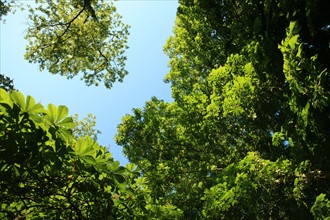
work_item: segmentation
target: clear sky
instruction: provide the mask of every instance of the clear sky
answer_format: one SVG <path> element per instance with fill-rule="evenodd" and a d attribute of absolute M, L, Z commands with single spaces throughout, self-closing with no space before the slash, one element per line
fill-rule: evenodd
<path fill-rule="evenodd" d="M 46 107 L 48 103 L 68 106 L 71 115 L 78 113 L 81 119 L 90 113 L 97 117 L 97 124 L 96 128 L 102 131 L 97 142 L 104 146 L 110 146 L 110 151 L 116 160 L 119 160 L 122 164 L 127 163 L 127 159 L 122 155 L 122 149 L 114 143 L 114 137 L 118 125 L 125 114 L 131 113 L 132 108 L 143 107 L 145 102 L 154 96 L 167 101 L 171 101 L 171 94 L 170 85 L 163 82 L 164 77 L 169 70 L 167 66 L 169 60 L 163 52 L 163 47 L 167 39 L 172 33 L 178 2 L 174 0 L 148 0 L 144 1 L 132 0 L 123 0 L 116 3 L 118 11 L 123 17 L 123 21 L 131 26 L 128 44 L 130 48 L 127 52 L 128 61 L 126 66 L 129 73 L 125 78 L 123 83 L 115 83 L 111 91 L 103 86 L 95 87 L 87 87 L 79 76 L 72 80 L 45 72 L 40 72 L 37 65 L 28 63 L 23 57 L 26 43 L 24 37 L 27 26 L 27 13 L 18 11 L 14 15 L 10 14 L 6 18 L 5 24 L 1 23 L 1 34 L 0 72 L 14 79 L 14 86 L 24 94 L 32 96 Z"/>

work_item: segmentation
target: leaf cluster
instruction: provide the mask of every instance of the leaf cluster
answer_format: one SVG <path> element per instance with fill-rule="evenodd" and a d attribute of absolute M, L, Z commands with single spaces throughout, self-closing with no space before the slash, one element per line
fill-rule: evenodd
<path fill-rule="evenodd" d="M 50 103 L 46 109 L 29 95 L 25 97 L 18 91 L 7 92 L 1 88 L 0 93 L 0 168 L 0 189 L 1 193 L 0 200 L 0 219 L 14 219 L 18 218 L 33 219 L 37 218 L 58 219 L 144 219 L 161 214 L 165 216 L 181 215 L 173 206 L 163 206 L 162 202 L 155 205 L 144 179 L 139 177 L 139 171 L 134 164 L 129 164 L 125 167 L 121 166 L 118 161 L 114 161 L 110 153 L 89 136 L 75 138 L 72 129 L 75 125 L 73 119 L 68 116 L 68 108 L 64 106 L 55 106 Z"/>
<path fill-rule="evenodd" d="M 37 8 L 29 8 L 29 27 L 25 37 L 28 42 L 26 50 L 25 58 L 30 62 L 39 64 L 41 70 L 46 69 L 53 74 L 59 74 L 68 78 L 72 78 L 79 74 L 81 75 L 81 79 L 85 81 L 86 85 L 97 85 L 102 81 L 107 88 L 111 88 L 115 81 L 122 81 L 127 72 L 124 67 L 126 59 L 124 53 L 127 48 L 128 25 L 122 23 L 120 15 L 116 13 L 116 8 L 111 2 L 95 1 L 63 1 L 52 2 L 54 1 L 37 1 Z M 94 12 L 92 15 L 91 10 Z"/>
<path fill-rule="evenodd" d="M 323 0 L 313 1 L 268 1 L 237 0 L 231 1 L 189 1 L 181 0 L 179 4 L 173 36 L 169 38 L 165 47 L 165 52 L 170 58 L 170 70 L 165 79 L 171 84 L 174 101 L 169 103 L 153 98 L 141 109 L 134 109 L 132 115 L 125 116 L 118 128 L 117 143 L 122 146 L 129 159 L 140 167 L 155 197 L 161 197 L 182 210 L 185 219 L 306 219 L 328 217 L 329 175 L 329 159 L 330 151 L 327 147 L 330 140 L 328 129 L 330 124 L 329 107 L 330 87 L 329 66 L 329 42 L 330 36 L 328 32 L 329 12 L 324 8 L 327 3 Z"/>

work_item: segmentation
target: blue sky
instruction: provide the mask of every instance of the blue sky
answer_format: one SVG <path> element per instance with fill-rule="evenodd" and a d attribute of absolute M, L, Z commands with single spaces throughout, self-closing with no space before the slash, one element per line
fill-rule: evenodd
<path fill-rule="evenodd" d="M 130 48 L 127 52 L 128 61 L 126 67 L 130 74 L 125 78 L 123 83 L 115 83 L 111 90 L 107 89 L 102 86 L 96 87 L 87 87 L 78 75 L 73 81 L 57 75 L 52 75 L 46 71 L 40 72 L 38 66 L 27 62 L 23 57 L 26 43 L 24 37 L 27 26 L 27 13 L 18 11 L 14 14 L 7 15 L 5 24 L 1 23 L 0 50 L 0 72 L 14 79 L 14 86 L 24 94 L 32 96 L 46 107 L 48 103 L 68 106 L 71 115 L 78 112 L 80 119 L 91 113 L 97 117 L 97 124 L 96 128 L 102 131 L 98 141 L 101 145 L 110 146 L 110 151 L 116 160 L 118 160 L 123 164 L 129 162 L 122 154 L 122 148 L 116 145 L 113 139 L 122 116 L 131 113 L 132 108 L 143 107 L 145 102 L 154 96 L 171 102 L 171 94 L 170 85 L 163 82 L 164 77 L 169 70 L 167 66 L 169 60 L 163 52 L 163 47 L 167 39 L 172 33 L 178 2 L 174 0 L 163 1 L 159 0 L 151 1 L 123 0 L 116 3 L 118 11 L 123 17 L 123 21 L 131 26 L 128 44 Z"/>

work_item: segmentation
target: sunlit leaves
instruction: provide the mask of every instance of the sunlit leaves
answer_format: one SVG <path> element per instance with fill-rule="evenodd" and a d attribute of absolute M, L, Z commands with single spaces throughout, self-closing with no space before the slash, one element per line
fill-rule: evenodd
<path fill-rule="evenodd" d="M 231 83 L 227 83 L 224 87 L 224 93 L 223 106 L 224 116 L 228 115 L 232 115 L 237 116 L 244 114 L 242 113 L 246 113 L 248 114 L 251 110 L 253 111 L 251 103 L 249 107 L 249 101 L 251 102 L 252 97 L 254 93 L 254 90 L 253 79 L 247 75 L 243 77 L 241 76 L 236 77 Z"/>
<path fill-rule="evenodd" d="M 13 0 L 1 0 L 0 3 L 0 22 L 5 21 L 4 17 L 8 15 L 9 12 L 15 12 L 15 7 L 19 7 L 20 6 L 19 3 L 18 3 Z"/>
<path fill-rule="evenodd" d="M 114 161 L 111 154 L 106 148 L 101 146 L 89 136 L 82 136 L 76 140 L 72 133 L 73 120 L 68 115 L 68 108 L 64 106 L 56 106 L 50 103 L 46 109 L 40 104 L 36 104 L 33 98 L 16 91 L 10 93 L 0 88 L 0 189 L 1 193 L 0 202 L 0 219 L 20 218 L 22 216 L 29 218 L 66 219 L 128 219 L 137 217 L 141 219 L 153 219 L 161 216 L 180 216 L 180 210 L 173 206 L 168 206 L 163 203 L 154 204 L 154 199 L 151 198 L 146 179 L 140 177 L 140 171 L 135 164 L 127 164 L 125 169 L 118 161 Z M 34 120 L 37 115 L 39 120 Z"/>
<path fill-rule="evenodd" d="M 171 68 L 165 79 L 171 83 L 173 102 L 165 104 L 154 98 L 146 103 L 144 109 L 133 109 L 133 114 L 125 116 L 118 128 L 117 143 L 123 146 L 125 154 L 140 167 L 155 197 L 160 197 L 181 208 L 185 219 L 281 219 L 323 217 L 327 216 L 329 184 L 329 148 L 327 148 L 330 138 L 328 130 L 330 121 L 329 114 L 329 35 L 324 25 L 329 23 L 329 16 L 319 17 L 319 11 L 329 14 L 323 7 L 326 1 L 243 1 L 239 0 L 229 1 L 189 1 L 181 0 L 179 4 L 173 36 L 169 38 L 164 50 L 170 58 L 169 64 Z M 318 196 L 314 211 L 310 211 Z"/>
<path fill-rule="evenodd" d="M 12 181 L 6 184 L 4 195 L 19 195 L 34 192 L 35 200 L 9 198 L 0 207 L 12 213 L 26 214 L 26 203 L 43 217 L 53 216 L 61 209 L 60 216 L 67 219 L 80 218 L 103 219 L 108 216 L 117 219 L 178 219 L 299 219 L 312 218 L 321 219 L 329 217 L 329 123 L 329 53 L 328 13 L 323 0 L 309 1 L 290 0 L 276 1 L 199 1 L 189 1 L 181 0 L 179 6 L 173 36 L 169 38 L 165 50 L 170 58 L 170 71 L 165 80 L 171 83 L 174 100 L 171 104 L 153 97 L 142 109 L 133 109 L 133 114 L 125 116 L 118 128 L 117 143 L 124 147 L 124 152 L 136 165 L 130 164 L 124 167 L 112 159 L 111 154 L 89 137 L 73 138 L 72 133 L 72 121 L 66 107 L 50 105 L 45 110 L 31 98 L 16 92 L 8 94 L 2 90 L 0 95 L 0 107 L 1 149 L 0 154 L 1 174 Z M 27 38 L 29 42 L 26 58 L 53 73 L 58 73 L 71 78 L 80 73 L 88 85 L 104 81 L 108 88 L 116 79 L 121 80 L 125 72 L 121 67 L 112 69 L 125 60 L 123 53 L 126 43 L 127 27 L 122 24 L 112 5 L 106 5 L 102 2 L 73 0 L 69 2 L 59 1 L 55 3 L 49 1 L 31 13 L 30 20 L 33 25 L 28 31 Z M 35 204 L 47 204 L 47 208 L 36 208 Z M 37 115 L 39 120 L 32 119 Z"/>
<path fill-rule="evenodd" d="M 256 152 L 251 152 L 237 164 L 231 164 L 220 173 L 217 179 L 221 182 L 210 189 L 205 190 L 205 195 L 203 198 L 205 201 L 203 212 L 204 217 L 208 219 L 236 217 L 246 218 L 249 216 L 254 216 L 258 219 L 267 214 L 272 212 L 272 216 L 277 216 L 277 218 L 281 218 L 284 213 L 279 212 L 276 204 L 277 196 L 285 195 L 285 190 L 282 191 L 285 185 L 290 187 L 290 183 L 294 179 L 291 161 L 285 160 L 280 160 L 273 162 L 262 159 Z M 280 201 L 284 204 L 295 201 L 289 198 L 287 199 L 290 201 Z M 244 210 L 249 210 L 249 212 L 245 212 Z"/>
<path fill-rule="evenodd" d="M 91 1 L 96 14 L 96 19 L 92 17 L 84 1 L 61 1 L 57 2 L 48 1 L 40 3 L 35 9 L 31 8 L 29 18 L 31 23 L 26 36 L 28 43 L 26 50 L 25 58 L 31 62 L 39 64 L 41 70 L 45 69 L 54 74 L 59 74 L 71 78 L 80 75 L 87 85 L 98 85 L 101 81 L 109 89 L 115 81 L 122 81 L 127 72 L 124 68 L 126 59 L 124 53 L 127 48 L 127 44 L 128 26 L 122 23 L 120 15 L 117 14 L 115 6 L 110 2 L 98 1 Z"/>
<path fill-rule="evenodd" d="M 49 104 L 48 106 L 47 113 L 45 117 L 47 121 L 53 125 L 58 126 L 66 127 L 68 128 L 72 128 L 74 124 L 72 122 L 72 118 L 67 117 L 68 115 L 68 108 L 65 106 L 60 105 L 60 106 L 57 107 L 52 104 Z"/>
<path fill-rule="evenodd" d="M 78 114 L 75 114 L 72 118 L 75 125 L 73 129 L 73 133 L 76 139 L 77 139 L 80 137 L 89 136 L 95 140 L 96 142 L 98 134 L 101 134 L 101 131 L 96 129 L 95 130 L 96 122 L 96 116 L 90 113 L 86 117 L 79 121 Z"/>
<path fill-rule="evenodd" d="M 13 103 L 8 93 L 4 89 L 0 89 L 0 103 L 8 105 L 11 107 L 13 106 Z"/>
<path fill-rule="evenodd" d="M 322 193 L 316 197 L 316 199 L 315 203 L 312 208 L 311 211 L 313 214 L 316 220 L 330 219 L 330 201 L 327 197 L 326 199 L 326 195 Z"/>
<path fill-rule="evenodd" d="M 74 125 L 73 121 L 71 117 L 67 117 L 68 115 L 68 108 L 65 106 L 61 106 L 61 105 L 57 107 L 56 106 L 52 104 L 48 104 L 48 110 L 47 108 L 46 113 L 44 116 L 45 123 L 49 125 L 51 127 L 49 132 L 53 135 L 60 135 L 60 136 L 68 141 L 71 139 L 72 129 Z"/>
<path fill-rule="evenodd" d="M 96 153 L 97 149 L 96 146 L 97 146 L 96 142 L 90 138 L 86 137 L 87 138 L 82 138 L 78 139 L 78 140 L 75 147 L 74 148 L 75 151 L 77 156 L 81 157 L 85 156 L 96 157 L 97 151 Z"/>

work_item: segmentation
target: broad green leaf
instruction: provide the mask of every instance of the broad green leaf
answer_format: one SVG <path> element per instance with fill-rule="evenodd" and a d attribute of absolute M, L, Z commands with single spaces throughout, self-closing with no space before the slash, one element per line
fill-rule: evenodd
<path fill-rule="evenodd" d="M 43 113 L 44 111 L 44 110 L 43 106 L 39 103 L 36 104 L 34 98 L 28 95 L 26 98 L 26 109 L 25 107 L 24 111 L 27 112 L 31 114 L 36 114 Z"/>
<path fill-rule="evenodd" d="M 296 48 L 296 46 L 298 43 L 298 39 L 299 35 L 296 35 L 292 37 L 288 42 L 288 43 L 291 48 L 292 49 Z"/>
<path fill-rule="evenodd" d="M 8 95 L 7 91 L 1 88 L 0 89 L 0 103 L 5 103 L 11 105 L 12 108 L 12 102 L 9 95 Z"/>
<path fill-rule="evenodd" d="M 12 111 L 13 105 L 13 103 L 8 94 L 5 90 L 0 88 L 0 109 L 2 113 L 7 112 L 7 113 Z"/>
<path fill-rule="evenodd" d="M 102 180 L 107 177 L 107 174 L 103 172 L 99 175 L 98 179 L 101 180 Z"/>
<path fill-rule="evenodd" d="M 126 163 L 126 169 L 130 171 L 131 172 L 135 171 L 137 168 L 136 164 L 132 163 L 128 163 L 127 165 Z"/>
<path fill-rule="evenodd" d="M 87 153 L 86 153 L 82 155 L 80 155 L 82 160 L 91 165 L 95 165 L 96 163 L 95 158 L 91 156 Z"/>
<path fill-rule="evenodd" d="M 56 106 L 50 103 L 49 105 L 48 103 L 48 108 L 47 117 L 51 123 L 56 124 L 57 112 Z"/>
<path fill-rule="evenodd" d="M 21 93 L 17 91 L 12 91 L 14 92 L 10 93 L 11 98 L 14 102 L 20 106 L 22 110 L 25 110 L 26 104 L 25 105 L 24 95 Z"/>
<path fill-rule="evenodd" d="M 66 129 L 72 128 L 74 127 L 74 123 L 71 117 L 66 117 L 68 114 L 68 108 L 65 106 L 63 106 L 61 105 L 56 108 L 56 106 L 52 104 L 49 104 L 48 106 L 48 110 L 46 115 L 45 118 L 49 120 L 49 122 L 53 124 L 53 125 L 60 126 Z"/>
<path fill-rule="evenodd" d="M 61 127 L 72 128 L 75 126 L 75 123 L 74 123 L 72 118 L 71 117 L 67 117 L 65 118 L 58 123 L 58 125 L 63 126 Z"/>
<path fill-rule="evenodd" d="M 84 137 L 86 138 L 82 138 L 78 139 L 78 140 L 74 149 L 77 155 L 81 157 L 84 156 L 88 156 L 95 157 L 95 153 L 96 149 L 94 148 L 98 147 L 98 146 L 94 140 L 93 140 L 89 137 Z"/>
<path fill-rule="evenodd" d="M 66 106 L 60 105 L 57 109 L 56 122 L 58 122 L 65 118 L 68 114 L 68 108 Z"/>
<path fill-rule="evenodd" d="M 326 220 L 330 219 L 330 200 L 326 197 L 327 195 L 323 193 L 321 193 L 321 194 L 317 196 L 315 201 L 311 209 L 311 211 L 313 214 L 315 219 L 318 220 Z"/>
<path fill-rule="evenodd" d="M 309 121 L 309 113 L 310 103 L 308 102 L 304 108 L 303 108 L 301 112 L 301 116 L 303 123 L 305 127 L 308 125 Z"/>
<path fill-rule="evenodd" d="M 112 168 L 112 171 L 115 171 L 113 172 L 117 171 L 120 165 L 120 162 L 119 161 L 115 161 L 111 164 Z"/>

